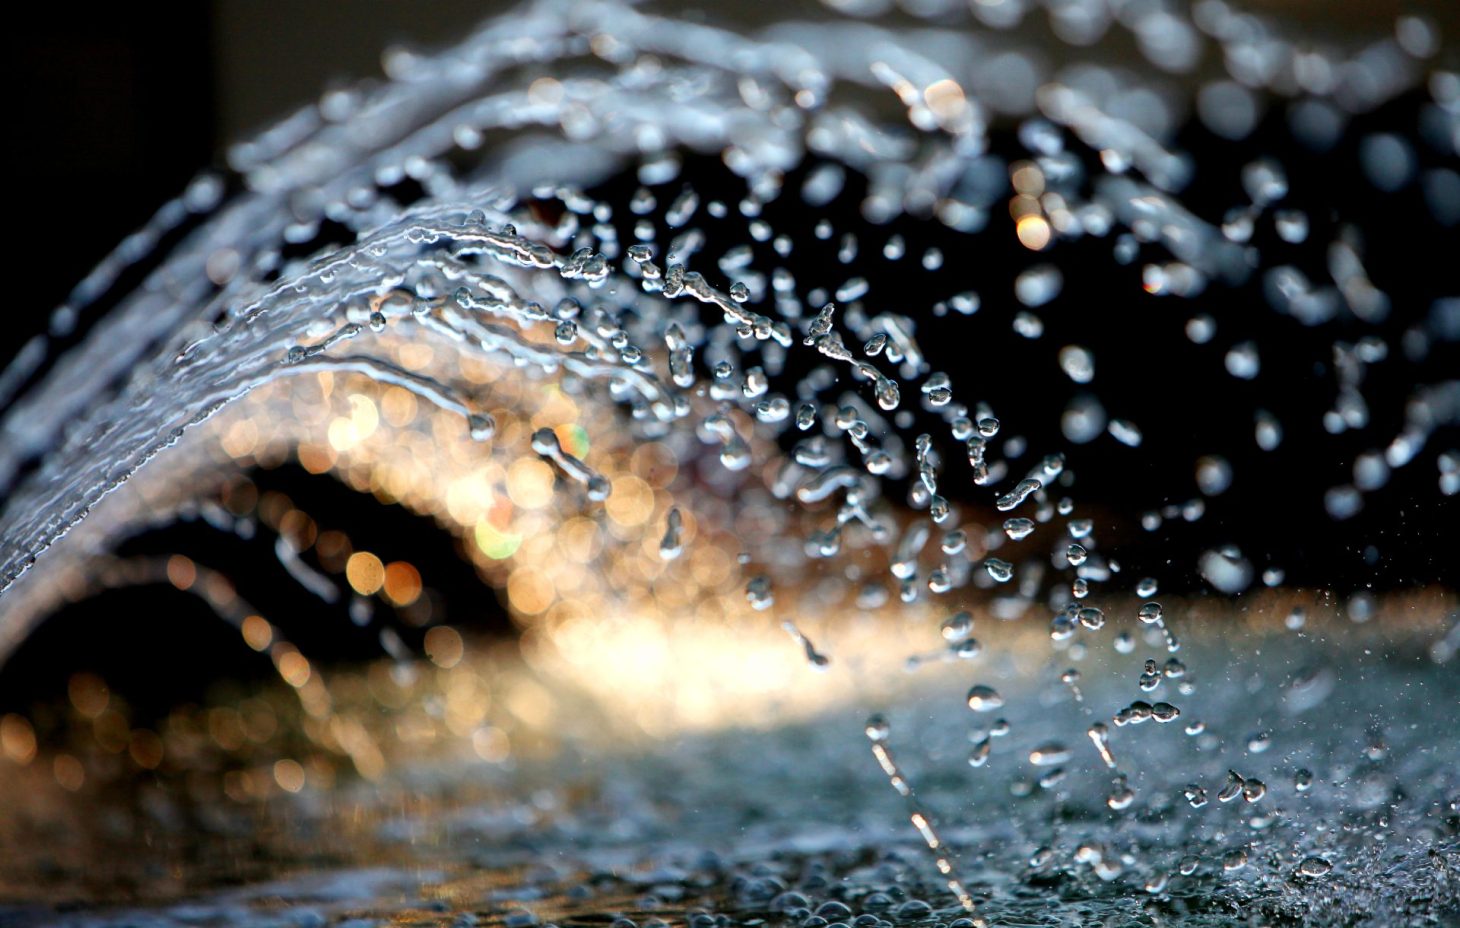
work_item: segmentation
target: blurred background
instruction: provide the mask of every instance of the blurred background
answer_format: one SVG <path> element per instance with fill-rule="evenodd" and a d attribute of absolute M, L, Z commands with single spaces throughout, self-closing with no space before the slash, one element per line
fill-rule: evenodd
<path fill-rule="evenodd" d="M 12 85 L 26 88 L 15 100 L 11 173 L 28 180 L 12 192 L 35 235 L 26 263 L 33 269 L 25 311 L 9 322 L 0 338 L 0 358 L 7 358 L 28 334 L 43 330 L 46 312 L 125 235 L 140 225 L 202 167 L 214 163 L 225 144 L 244 138 L 317 98 L 328 88 L 380 75 L 380 51 L 395 43 L 431 48 L 452 44 L 477 23 L 516 4 L 494 0 L 431 0 L 407 5 L 369 0 L 341 0 L 326 4 L 289 0 L 263 5 L 238 0 L 186 4 L 151 17 L 103 6 L 78 17 L 73 11 L 33 9 L 23 16 L 4 64 Z M 1434 20 L 1448 39 L 1460 28 L 1460 5 L 1444 0 L 1258 0 L 1243 6 L 1303 24 L 1302 33 L 1317 42 L 1387 35 L 1400 13 L 1420 12 Z M 693 4 L 673 4 L 680 16 L 757 18 L 758 0 L 724 0 L 693 9 Z M 89 235 L 62 248 L 39 247 L 60 237 L 84 214 Z M 817 14 L 818 3 L 778 3 L 776 15 Z"/>

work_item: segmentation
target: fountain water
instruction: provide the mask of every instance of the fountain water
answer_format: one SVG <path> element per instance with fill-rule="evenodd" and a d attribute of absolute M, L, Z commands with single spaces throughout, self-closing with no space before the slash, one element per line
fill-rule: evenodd
<path fill-rule="evenodd" d="M 1434 23 L 1406 16 L 1392 38 L 1325 53 L 1286 38 L 1268 21 L 1209 0 L 1182 17 L 1161 4 L 1048 3 L 1054 35 L 1091 56 L 1056 68 L 1014 31 L 1024 3 L 833 4 L 814 19 L 740 30 L 689 23 L 630 4 L 544 0 L 493 21 L 441 54 L 387 53 L 382 85 L 334 92 L 229 153 L 227 172 L 203 174 L 80 284 L 58 315 L 75 320 L 104 297 L 115 304 L 66 355 L 27 345 L 0 379 L 0 490 L 5 496 L 0 557 L 0 658 L 14 651 L 59 602 L 138 575 L 108 553 L 147 522 L 201 514 L 228 531 L 278 530 L 280 560 L 308 593 L 328 602 L 346 590 L 410 606 L 421 579 L 364 551 L 341 557 L 344 585 L 298 557 L 320 534 L 256 502 L 227 505 L 239 469 L 289 458 L 440 519 L 544 647 L 538 658 L 651 730 L 715 727 L 780 698 L 749 675 L 784 684 L 807 665 L 836 678 L 807 711 L 855 712 L 867 680 L 931 666 L 945 686 L 996 637 L 1010 662 L 967 693 L 967 707 L 1011 716 L 974 731 L 970 764 L 998 766 L 1009 731 L 1033 771 L 1001 786 L 1052 801 L 998 830 L 979 809 L 934 828 L 935 810 L 958 804 L 946 779 L 916 792 L 888 746 L 905 728 L 874 717 L 865 732 L 958 906 L 978 918 L 1017 918 L 1031 885 L 1078 912 L 1131 916 L 1153 898 L 1193 924 L 1224 911 L 1338 920 L 1382 902 L 1372 891 L 1300 901 L 1339 864 L 1349 882 L 1423 891 L 1406 915 L 1454 913 L 1454 775 L 1431 731 L 1397 735 L 1424 757 L 1401 774 L 1379 773 L 1390 747 L 1338 762 L 1348 732 L 1295 736 L 1284 757 L 1324 763 L 1334 798 L 1311 813 L 1267 814 L 1275 771 L 1191 720 L 1191 699 L 1226 727 L 1263 718 L 1264 662 L 1254 685 L 1212 621 L 1203 673 L 1224 683 L 1199 692 L 1181 648 L 1199 607 L 1152 601 L 1168 578 L 1132 573 L 1100 539 L 1200 520 L 1236 480 L 1230 452 L 1199 457 L 1191 500 L 1077 500 L 1075 475 L 1097 440 L 1137 448 L 1194 425 L 1113 418 L 1095 385 L 1107 362 L 1086 344 L 1057 344 L 1075 275 L 1061 254 L 1090 247 L 1140 283 L 1128 294 L 1082 295 L 1081 314 L 1121 324 L 1103 301 L 1253 291 L 1330 353 L 1335 394 L 1315 416 L 1329 436 L 1369 429 L 1368 375 L 1393 353 L 1414 365 L 1398 421 L 1380 424 L 1337 485 L 1320 485 L 1318 461 L 1260 482 L 1320 500 L 1332 520 L 1350 519 L 1399 472 L 1438 468 L 1437 506 L 1460 491 L 1460 456 L 1438 443 L 1460 417 L 1460 384 L 1439 360 L 1454 349 L 1457 299 L 1432 282 L 1393 295 L 1367 262 L 1362 217 L 1309 215 L 1289 194 L 1301 182 L 1273 152 L 1229 162 L 1181 147 L 1187 116 L 1236 152 L 1278 106 L 1299 147 L 1333 149 L 1349 120 L 1418 94 L 1418 126 L 1357 139 L 1358 169 L 1377 191 L 1416 194 L 1415 236 L 1452 239 L 1460 213 L 1460 76 L 1445 68 Z M 794 893 L 782 873 L 731 889 L 738 905 L 815 926 L 931 917 L 916 870 L 863 873 L 813 838 L 775 839 L 803 864 Z M 314 665 L 215 571 L 183 559 L 140 571 L 201 595 L 274 665 L 329 744 L 368 779 L 382 775 L 381 751 Z M 1197 545 L 1172 572 L 1234 597 L 1256 588 L 1262 563 L 1236 545 Z M 1410 839 L 1399 875 L 1330 830 L 1382 806 Z M 978 346 L 998 306 L 998 325 L 1048 352 L 1049 369 L 1004 370 Z M 1258 383 L 1282 362 L 1257 339 L 1228 343 L 1212 383 Z M 987 396 L 1045 392 L 1061 376 L 1076 390 L 1042 425 L 1006 415 Z M 724 690 L 686 689 L 662 723 L 678 634 L 704 651 L 704 675 Z M 1067 729 L 1087 732 L 1104 781 L 1093 804 L 1068 787 Z M 1408 620 L 1427 636 L 1454 601 L 1446 591 L 1415 591 Z M 1293 718 L 1325 700 L 1321 674 L 1279 684 Z M 1279 422 L 1271 402 L 1250 414 L 1261 449 L 1315 423 Z M 997 235 L 1020 263 L 983 268 L 954 248 Z M 481 760 L 500 759 L 502 732 L 476 716 L 460 730 Z M 1170 801 L 1187 781 L 1205 781 L 1218 802 L 1204 818 Z M 425 635 L 437 667 L 456 667 L 463 639 L 445 626 Z M 36 752 L 30 721 L 7 715 L 7 753 L 28 763 Z M 968 724 L 939 713 L 912 727 L 936 768 L 938 729 Z M 1190 344 L 1207 345 L 1223 320 L 1198 312 L 1183 327 Z M 838 869 L 858 888 L 814 910 L 810 901 Z M 1000 846 L 1042 833 L 1019 878 Z M 1118 685 L 1129 672 L 1117 655 L 1142 648 L 1137 700 Z M 272 776 L 287 793 L 304 788 L 306 768 L 291 759 Z M 1104 50 L 1129 39 L 1149 65 L 1139 74 Z M 1457 693 L 1426 670 L 1411 678 L 1452 704 Z M 1030 668 L 1052 643 L 1060 668 L 1046 681 Z M 123 270 L 151 268 L 135 291 L 113 294 Z M 736 179 L 696 183 L 710 154 Z M 1407 803 L 1377 795 L 1400 781 L 1423 798 Z M 1191 751 L 1156 730 L 1180 717 Z M 830 219 L 855 188 L 856 225 Z M 716 619 L 697 636 L 674 629 L 686 616 Z M 1282 565 L 1266 565 L 1261 586 L 1282 587 Z M 1376 603 L 1358 596 L 1349 614 L 1368 620 Z M 767 788 L 797 774 L 773 770 L 752 783 Z M 404 645 L 382 630 L 381 646 L 404 661 Z M 835 612 L 877 617 L 871 624 L 819 618 Z M 1208 790 L 1193 782 L 1186 805 L 1205 807 Z M 898 841 L 873 828 L 860 848 Z M 1068 724 L 1034 718 L 1056 704 Z M 1213 871 L 1257 877 L 1221 885 Z M 155 754 L 125 741 L 139 765 Z"/>

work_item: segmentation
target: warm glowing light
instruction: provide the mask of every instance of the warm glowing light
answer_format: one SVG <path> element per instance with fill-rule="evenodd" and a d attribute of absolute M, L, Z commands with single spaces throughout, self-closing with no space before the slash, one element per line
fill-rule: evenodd
<path fill-rule="evenodd" d="M 575 517 L 568 520 L 557 530 L 557 544 L 560 552 L 573 562 L 580 564 L 589 564 L 598 556 L 601 550 L 600 528 L 594 520 L 584 517 Z"/>
<path fill-rule="evenodd" d="M 373 553 L 361 551 L 350 555 L 346 565 L 346 578 L 353 589 L 362 595 L 373 595 L 381 589 L 385 582 L 385 568 L 380 558 Z"/>
<path fill-rule="evenodd" d="M 245 701 L 240 711 L 246 737 L 256 744 L 266 743 L 278 729 L 278 719 L 269 704 L 261 700 L 253 699 Z"/>
<path fill-rule="evenodd" d="M 280 788 L 291 793 L 298 793 L 303 789 L 306 779 L 305 771 L 301 764 L 292 759 L 281 759 L 273 764 L 273 776 Z"/>
<path fill-rule="evenodd" d="M 508 495 L 515 504 L 526 509 L 538 509 L 546 506 L 553 500 L 553 486 L 554 478 L 552 469 L 546 462 L 533 458 L 522 458 L 513 462 L 507 473 L 507 485 Z"/>
<path fill-rule="evenodd" d="M 735 566 L 734 555 L 717 546 L 703 545 L 695 548 L 690 556 L 691 572 L 696 583 L 707 589 L 714 589 L 723 583 L 731 576 Z"/>
<path fill-rule="evenodd" d="M 1029 215 L 1039 216 L 1043 214 L 1043 208 L 1039 199 L 1035 197 L 1021 194 L 1011 198 L 1009 205 L 1010 215 L 1016 222 Z"/>
<path fill-rule="evenodd" d="M 1017 163 L 1011 172 L 1012 185 L 1018 193 L 1036 198 L 1044 191 L 1045 185 L 1044 174 L 1037 165 L 1027 161 Z"/>
<path fill-rule="evenodd" d="M 337 458 L 334 449 L 330 447 L 308 443 L 301 443 L 298 448 L 297 455 L 300 464 L 309 472 L 316 475 L 326 473 L 335 465 Z"/>
<path fill-rule="evenodd" d="M 554 430 L 564 450 L 575 457 L 582 458 L 588 454 L 591 445 L 588 433 L 581 425 L 573 424 L 559 426 Z"/>
<path fill-rule="evenodd" d="M 162 740 L 155 732 L 145 729 L 133 730 L 129 745 L 129 753 L 135 763 L 145 769 L 156 769 L 162 762 L 164 755 L 164 745 Z"/>
<path fill-rule="evenodd" d="M 430 365 L 434 357 L 434 350 L 431 345 L 421 342 L 409 342 L 399 346 L 398 355 L 403 365 L 412 370 L 422 370 Z"/>
<path fill-rule="evenodd" d="M 240 715 L 236 710 L 226 707 L 217 707 L 208 712 L 208 733 L 215 743 L 226 752 L 241 749 L 246 737 Z"/>
<path fill-rule="evenodd" d="M 249 615 L 242 622 L 241 629 L 244 640 L 253 650 L 261 652 L 267 649 L 273 640 L 273 630 L 269 622 L 259 615 Z"/>
<path fill-rule="evenodd" d="M 475 524 L 474 535 L 477 546 L 486 556 L 495 560 L 503 560 L 515 554 L 522 542 L 522 536 L 514 533 L 502 532 L 489 521 L 484 519 Z"/>
<path fill-rule="evenodd" d="M 381 398 L 380 405 L 382 415 L 389 424 L 398 428 L 407 426 L 415 419 L 417 412 L 417 401 L 415 395 L 409 391 L 397 386 L 393 386 L 386 389 Z"/>
<path fill-rule="evenodd" d="M 110 699 L 109 689 L 101 678 L 91 673 L 81 672 L 72 675 L 68 682 L 68 695 L 72 704 L 81 715 L 89 719 L 95 719 L 107 709 Z"/>
<path fill-rule="evenodd" d="M 460 634 L 454 629 L 448 626 L 436 626 L 427 631 L 424 640 L 425 652 L 432 662 L 443 668 L 455 667 L 461 660 L 464 654 L 464 645 Z"/>
<path fill-rule="evenodd" d="M 958 119 L 966 113 L 967 103 L 964 92 L 960 85 L 951 79 L 943 79 L 930 84 L 924 91 L 924 99 L 929 109 L 940 122 L 947 123 Z"/>
<path fill-rule="evenodd" d="M 491 706 L 490 692 L 480 677 L 466 664 L 460 664 L 451 676 L 445 689 L 446 701 L 445 720 L 450 731 L 459 737 L 470 737 L 481 724 Z"/>
<path fill-rule="evenodd" d="M 331 718 L 329 723 L 331 735 L 341 747 L 350 757 L 360 775 L 370 781 L 383 775 L 386 767 L 385 760 L 376 742 L 358 720 L 337 715 Z"/>
<path fill-rule="evenodd" d="M 402 561 L 397 561 L 385 566 L 383 586 L 386 597 L 397 606 L 409 606 L 420 597 L 422 590 L 422 581 L 419 572 L 412 564 Z"/>
<path fill-rule="evenodd" d="M 311 668 L 307 659 L 296 650 L 287 650 L 278 656 L 277 663 L 278 672 L 285 681 L 295 688 L 301 688 L 309 681 L 311 674 Z"/>
<path fill-rule="evenodd" d="M 28 765 L 34 758 L 37 751 L 37 743 L 33 728 L 28 720 L 18 714 L 7 714 L 0 718 L 0 749 L 8 760 L 21 765 Z"/>
<path fill-rule="evenodd" d="M 499 763 L 507 759 L 510 755 L 510 741 L 506 733 L 500 729 L 492 726 L 486 726 L 476 730 L 471 737 L 473 749 L 481 759 L 490 763 Z"/>
<path fill-rule="evenodd" d="M 114 709 L 108 709 L 100 714 L 93 722 L 93 734 L 101 748 L 110 753 L 119 754 L 129 749 L 131 738 L 131 728 L 125 717 Z"/>
<path fill-rule="evenodd" d="M 358 440 L 353 424 L 347 417 L 337 417 L 328 425 L 327 438 L 332 449 L 337 452 L 345 452 L 351 450 Z"/>
<path fill-rule="evenodd" d="M 660 442 L 649 442 L 639 445 L 631 454 L 629 464 L 631 471 L 657 490 L 668 487 L 678 473 L 679 467 L 678 457 L 672 448 Z"/>
<path fill-rule="evenodd" d="M 538 728 L 546 727 L 553 719 L 556 708 L 552 693 L 542 686 L 529 680 L 522 679 L 507 694 L 507 703 L 511 712 L 528 725 Z"/>
<path fill-rule="evenodd" d="M 1051 238 L 1051 230 L 1049 224 L 1042 216 L 1032 215 L 1027 215 L 1020 218 L 1016 226 L 1016 233 L 1020 241 L 1025 247 L 1036 251 L 1044 249 L 1049 243 Z"/>
<path fill-rule="evenodd" d="M 84 767 L 77 758 L 69 754 L 60 754 L 55 757 L 53 763 L 53 773 L 57 782 L 62 788 L 73 792 L 78 790 L 85 784 L 86 774 Z"/>
<path fill-rule="evenodd" d="M 551 579 L 543 572 L 535 568 L 525 566 L 514 569 L 508 581 L 508 595 L 513 607 L 528 615 L 536 615 L 546 610 L 552 603 L 555 597 L 555 590 Z"/>
<path fill-rule="evenodd" d="M 338 530 L 328 530 L 320 533 L 315 543 L 315 552 L 323 568 L 331 572 L 337 572 L 343 569 L 353 549 L 348 536 Z"/>
<path fill-rule="evenodd" d="M 167 561 L 166 572 L 170 583 L 180 590 L 189 590 L 196 580 L 197 574 L 195 564 L 188 558 L 181 555 L 173 555 Z"/>
<path fill-rule="evenodd" d="M 280 534 L 286 536 L 297 550 L 303 550 L 313 545 L 317 537 L 317 527 L 313 519 L 300 509 L 292 509 L 281 518 L 279 525 Z"/>
<path fill-rule="evenodd" d="M 635 476 L 625 475 L 615 480 L 612 485 L 612 492 L 604 504 L 605 510 L 611 519 L 619 524 L 627 527 L 638 526 L 647 521 L 653 512 L 654 502 L 653 493 L 647 483 Z"/>
<path fill-rule="evenodd" d="M 235 458 L 242 458 L 253 453 L 258 444 L 259 432 L 257 424 L 250 418 L 244 418 L 233 423 L 223 434 L 221 441 L 224 450 L 231 456 Z"/>
<path fill-rule="evenodd" d="M 241 803 L 249 801 L 253 794 L 250 775 L 248 771 L 232 770 L 225 772 L 223 779 L 223 791 L 228 798 L 236 802 Z"/>
<path fill-rule="evenodd" d="M 379 426 L 379 413 L 373 400 L 365 395 L 357 393 L 350 395 L 348 399 L 351 409 L 350 419 L 355 431 L 357 440 L 362 441 L 371 436 Z"/>

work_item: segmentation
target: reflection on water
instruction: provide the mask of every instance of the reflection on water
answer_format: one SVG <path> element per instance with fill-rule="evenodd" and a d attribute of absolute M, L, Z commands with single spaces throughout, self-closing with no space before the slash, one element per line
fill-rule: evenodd
<path fill-rule="evenodd" d="M 1329 922 L 1357 912 L 1398 923 L 1455 907 L 1454 781 L 1443 735 L 1425 713 L 1458 697 L 1451 674 L 1419 652 L 1431 632 L 1389 634 L 1389 657 L 1357 665 L 1348 652 L 1376 639 L 1338 627 L 1327 644 L 1274 629 L 1250 633 L 1241 652 L 1201 634 L 1187 646 L 1190 666 L 1225 668 L 1216 678 L 1189 671 L 1198 689 L 1179 722 L 1146 730 L 1111 725 L 1107 741 L 1139 802 L 1126 812 L 1099 755 L 1076 734 L 1095 717 L 1089 706 L 1128 702 L 1130 661 L 1112 647 L 1093 648 L 1083 661 L 1079 700 L 1058 682 L 1064 663 L 1017 639 L 978 666 L 1007 702 L 969 733 L 954 674 L 896 677 L 898 692 L 870 692 L 800 722 L 786 716 L 771 730 L 730 728 L 645 738 L 610 704 L 583 697 L 562 677 L 532 675 L 472 650 L 455 666 L 383 663 L 331 679 L 339 717 L 370 720 L 357 736 L 378 747 L 384 766 L 332 744 L 332 734 L 295 710 L 282 683 L 227 705 L 180 710 L 161 726 L 168 759 L 152 777 L 63 791 L 36 762 L 9 779 L 34 801 L 6 819 L 6 843 L 44 846 L 8 872 L 7 895 L 39 883 L 51 899 L 142 899 L 158 924 L 273 924 L 368 915 L 413 924 L 457 924 L 463 912 L 498 921 L 518 909 L 571 924 L 607 913 L 677 921 L 697 906 L 743 918 L 806 919 L 793 910 L 837 899 L 900 923 L 928 919 L 917 899 L 955 917 L 899 817 L 897 798 L 867 762 L 858 729 L 868 707 L 889 708 L 891 741 L 958 859 L 965 880 L 994 924 L 1017 924 L 1044 911 L 1058 918 L 1229 917 L 1236 910 Z M 98 726 L 97 741 L 73 749 L 98 776 L 137 762 L 139 738 L 109 757 Z M 135 911 L 77 914 L 81 924 L 133 923 Z M 966 761 L 975 737 L 993 743 L 973 778 Z M 77 684 L 75 711 L 96 711 L 97 693 Z M 1333 868 L 1316 877 L 1298 871 L 1311 857 Z"/>
<path fill-rule="evenodd" d="M 321 924 L 358 919 L 422 923 L 649 920 L 874 928 L 885 921 L 1014 924 L 1113 919 L 1138 923 L 1442 918 L 1456 910 L 1455 745 L 1436 726 L 1456 706 L 1454 573 L 1426 536 L 1458 492 L 1455 296 L 1403 257 L 1442 252 L 1460 218 L 1460 82 L 1429 19 L 1402 17 L 1392 38 L 1312 49 L 1228 5 L 1050 4 L 1054 34 L 1090 57 L 1054 65 L 1020 37 L 1023 3 L 832 5 L 813 22 L 724 31 L 612 3 L 533 3 L 436 55 L 388 51 L 383 84 L 335 92 L 230 153 L 228 173 L 203 175 L 76 289 L 55 327 L 91 326 L 60 358 L 29 344 L 4 375 L 0 653 L 29 664 L 50 616 L 133 589 L 157 594 L 151 614 L 118 610 L 119 642 L 165 678 L 218 662 L 217 684 L 162 708 L 140 706 L 94 666 L 0 718 L 7 896 L 43 920 L 74 899 L 78 922 Z M 458 559 L 382 529 L 392 505 L 432 520 L 475 572 L 471 592 L 443 594 Z M 179 655 L 152 636 L 184 600 L 229 633 L 211 650 Z M 157 552 L 144 539 L 182 524 L 269 554 L 273 579 L 207 545 Z M 1329 160 L 1366 192 L 1316 208 L 1299 168 Z M 361 664 L 330 661 L 326 617 L 385 657 Z M 343 509 L 282 473 L 335 477 L 359 495 Z M 268 663 L 250 682 L 222 672 L 225 652 Z M 1312 363 L 1318 398 L 1295 407 L 1284 394 Z M 1240 432 L 1203 412 L 1239 406 Z M 1145 62 L 1109 60 L 1130 39 Z"/>

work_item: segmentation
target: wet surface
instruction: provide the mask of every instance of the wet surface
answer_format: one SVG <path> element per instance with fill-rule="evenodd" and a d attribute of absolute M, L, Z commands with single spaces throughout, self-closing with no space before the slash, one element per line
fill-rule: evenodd
<path fill-rule="evenodd" d="M 993 720 L 970 713 L 948 678 L 905 692 L 887 712 L 892 746 L 924 809 L 937 824 L 981 916 L 994 925 L 1446 924 L 1460 913 L 1460 768 L 1449 720 L 1460 707 L 1460 681 L 1415 643 L 1374 648 L 1378 638 L 1357 629 L 1324 646 L 1292 636 L 1246 637 L 1242 654 L 1204 639 L 1187 647 L 1192 693 L 1179 697 L 1181 720 L 1111 727 L 1107 742 L 1135 798 L 1118 812 L 1105 803 L 1114 777 L 1083 732 L 1140 691 L 1094 652 L 1082 662 L 1082 702 L 1075 702 L 1052 661 L 1040 674 L 1018 676 L 995 652 L 962 676 L 992 681 L 1010 701 L 1001 714 L 1008 726 L 978 769 L 967 763 L 972 738 L 985 736 Z M 138 909 L 99 904 L 7 910 L 21 924 L 130 925 L 431 925 L 644 922 L 819 925 L 946 924 L 966 915 L 941 883 L 898 795 L 888 788 L 860 730 L 866 716 L 850 706 L 807 723 L 615 745 L 573 738 L 554 757 L 511 764 L 404 765 L 383 785 L 348 784 L 331 796 L 306 791 L 275 802 L 254 821 L 276 830 L 259 853 L 276 875 L 230 888 L 204 888 Z M 1221 801 L 1231 770 L 1245 780 L 1247 794 Z M 1030 763 L 1033 751 L 1068 755 L 1058 768 Z M 313 860 L 288 858 L 289 837 L 315 850 Z M 1190 790 L 1205 790 L 1206 804 L 1194 809 Z"/>

